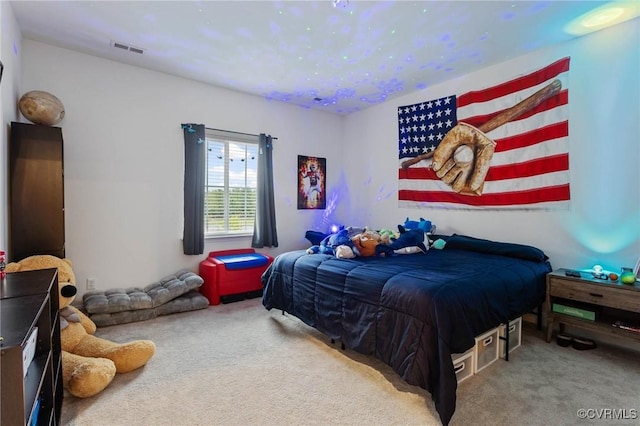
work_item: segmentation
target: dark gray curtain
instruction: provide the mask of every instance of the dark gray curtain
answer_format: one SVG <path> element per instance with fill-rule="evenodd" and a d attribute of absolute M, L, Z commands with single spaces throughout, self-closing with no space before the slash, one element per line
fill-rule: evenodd
<path fill-rule="evenodd" d="M 189 124 L 182 124 L 184 136 L 185 154 L 184 179 L 184 215 L 183 250 L 185 255 L 198 255 L 203 253 L 204 249 L 204 197 L 206 146 L 205 137 L 205 126 L 201 124 Z"/>
<path fill-rule="evenodd" d="M 257 202 L 253 236 L 252 243 L 252 248 L 273 247 L 278 247 L 276 225 L 273 180 L 273 172 L 272 159 L 273 141 L 272 137 L 261 133 L 259 137 L 257 191 Z"/>

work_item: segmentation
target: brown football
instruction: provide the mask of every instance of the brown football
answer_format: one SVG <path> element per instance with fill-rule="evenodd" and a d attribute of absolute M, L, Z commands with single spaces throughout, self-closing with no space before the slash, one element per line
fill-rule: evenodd
<path fill-rule="evenodd" d="M 21 112 L 32 123 L 52 126 L 58 123 L 64 118 L 65 112 L 62 102 L 55 96 L 47 92 L 38 90 L 25 93 L 19 100 L 19 108 Z"/>

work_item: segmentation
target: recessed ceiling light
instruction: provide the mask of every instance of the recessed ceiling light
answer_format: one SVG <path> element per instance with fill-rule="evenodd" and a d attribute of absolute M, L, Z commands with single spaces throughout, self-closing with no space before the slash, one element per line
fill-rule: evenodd
<path fill-rule="evenodd" d="M 608 27 L 612 26 L 625 21 L 632 19 L 640 15 L 640 2 L 636 1 L 619 1 L 607 4 L 594 9 L 572 20 L 569 24 L 565 26 L 565 32 L 576 35 L 582 35 Z"/>

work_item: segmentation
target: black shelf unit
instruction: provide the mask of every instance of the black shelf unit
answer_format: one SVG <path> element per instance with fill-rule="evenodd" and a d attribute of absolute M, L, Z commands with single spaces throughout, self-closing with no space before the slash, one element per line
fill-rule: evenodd
<path fill-rule="evenodd" d="M 0 363 L 1 377 L 0 400 L 0 423 L 7 426 L 22 425 L 59 425 L 63 394 L 57 274 L 57 269 L 48 269 L 7 274 L 0 287 Z M 24 370 L 23 355 L 28 339 L 37 326 L 37 337 L 34 358 Z"/>

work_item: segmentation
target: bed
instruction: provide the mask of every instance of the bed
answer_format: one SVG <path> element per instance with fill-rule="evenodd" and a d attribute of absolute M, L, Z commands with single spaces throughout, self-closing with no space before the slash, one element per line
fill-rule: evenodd
<path fill-rule="evenodd" d="M 378 257 L 361 257 L 353 259 L 340 259 L 325 254 L 308 254 L 303 250 L 280 254 L 261 277 L 264 287 L 262 303 L 267 310 L 277 309 L 295 316 L 308 325 L 355 351 L 375 357 L 386 363 L 409 384 L 420 386 L 430 392 L 443 425 L 448 424 L 455 411 L 457 384 L 451 354 L 464 352 L 474 346 L 476 336 L 540 307 L 545 297 L 545 275 L 552 270 L 547 256 L 540 250 L 531 246 L 493 241 L 455 234 L 450 236 L 438 236 L 447 242 L 443 250 L 430 249 L 427 253 Z"/>

